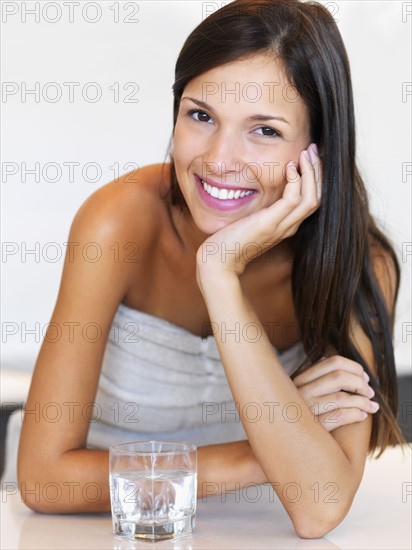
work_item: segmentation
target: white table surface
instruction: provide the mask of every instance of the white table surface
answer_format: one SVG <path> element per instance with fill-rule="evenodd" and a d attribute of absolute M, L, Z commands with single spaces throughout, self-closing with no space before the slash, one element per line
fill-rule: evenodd
<path fill-rule="evenodd" d="M 2 482 L 0 517 L 1 550 L 24 549 L 54 550 L 67 549 L 156 549 L 309 549 L 345 549 L 396 550 L 412 548 L 412 457 L 410 447 L 405 448 L 405 455 L 399 447 L 388 449 L 378 461 L 368 459 L 363 480 L 350 511 L 342 523 L 323 539 L 302 539 L 296 536 L 289 518 L 269 485 L 260 486 L 262 496 L 254 503 L 258 494 L 256 488 L 250 488 L 249 492 L 210 497 L 204 502 L 200 499 L 198 504 L 195 534 L 176 541 L 144 542 L 124 541 L 113 536 L 110 514 L 56 515 L 45 515 L 32 512 L 21 501 L 19 493 L 13 494 L 13 487 Z"/>

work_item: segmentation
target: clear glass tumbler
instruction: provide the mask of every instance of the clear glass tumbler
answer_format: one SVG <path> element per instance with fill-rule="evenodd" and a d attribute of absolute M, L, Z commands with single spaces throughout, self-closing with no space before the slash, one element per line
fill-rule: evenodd
<path fill-rule="evenodd" d="M 133 540 L 142 539 L 154 541 L 175 538 L 191 533 L 194 529 L 197 497 L 197 447 L 193 444 L 181 442 L 143 441 L 110 446 L 110 475 L 111 505 L 114 535 Z"/>

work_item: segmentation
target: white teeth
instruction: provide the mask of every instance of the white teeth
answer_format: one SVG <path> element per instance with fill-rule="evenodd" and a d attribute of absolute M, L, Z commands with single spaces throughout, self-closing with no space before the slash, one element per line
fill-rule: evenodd
<path fill-rule="evenodd" d="M 229 190 L 225 189 L 220 189 L 216 187 L 212 186 L 201 180 L 204 190 L 211 196 L 220 200 L 224 200 L 237 199 L 249 195 L 254 192 L 251 190 L 246 191 L 238 190 L 234 191 L 233 189 Z"/>

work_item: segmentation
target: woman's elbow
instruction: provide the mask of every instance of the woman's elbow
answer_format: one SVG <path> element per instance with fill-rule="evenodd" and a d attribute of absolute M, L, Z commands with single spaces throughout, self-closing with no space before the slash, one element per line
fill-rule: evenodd
<path fill-rule="evenodd" d="M 292 519 L 293 525 L 296 533 L 300 538 L 309 539 L 316 539 L 324 537 L 326 535 L 340 524 L 346 516 L 349 508 L 344 510 L 340 509 L 324 514 L 319 512 L 317 513 L 307 514 Z"/>
<path fill-rule="evenodd" d="M 51 514 L 52 513 L 58 513 L 58 503 L 52 502 L 50 498 L 47 497 L 47 487 L 39 482 L 28 478 L 23 477 L 19 479 L 18 485 L 22 502 L 30 509 L 35 512 Z"/>
<path fill-rule="evenodd" d="M 300 524 L 294 523 L 294 528 L 296 533 L 300 538 L 307 539 L 318 539 L 323 537 L 332 530 L 334 526 L 331 527 L 316 520 L 310 523 L 304 523 Z"/>
<path fill-rule="evenodd" d="M 51 481 L 46 483 L 42 483 L 31 480 L 22 480 L 19 484 L 19 488 L 22 501 L 28 508 L 35 512 L 46 514 L 69 514 L 81 511 L 77 507 L 75 502 L 66 495 L 64 490 L 61 488 L 59 483 Z M 63 486 L 67 484 L 63 483 Z"/>
<path fill-rule="evenodd" d="M 58 513 L 63 513 L 68 510 L 65 501 L 65 492 L 62 484 L 52 480 L 49 476 L 44 477 L 48 470 L 45 467 L 42 472 L 38 472 L 32 468 L 19 466 L 18 471 L 18 487 L 22 501 L 27 507 L 36 512 L 51 514 Z"/>

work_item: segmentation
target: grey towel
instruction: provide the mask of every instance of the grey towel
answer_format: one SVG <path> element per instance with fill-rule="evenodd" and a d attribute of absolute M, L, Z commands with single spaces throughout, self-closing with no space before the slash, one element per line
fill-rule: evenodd
<path fill-rule="evenodd" d="M 168 321 L 120 304 L 116 313 L 105 350 L 95 407 L 96 421 L 91 424 L 88 441 L 89 446 L 105 447 L 117 442 L 147 439 L 189 440 L 199 445 L 246 439 L 246 435 L 242 427 L 225 374 L 214 337 L 202 338 Z M 276 352 L 286 372 L 291 376 L 305 356 L 302 344 L 298 343 L 282 353 Z M 252 418 L 260 413 L 251 405 L 248 414 Z M 256 329 L 248 332 L 250 339 L 255 337 Z M 237 338 L 235 333 L 226 337 Z"/>

